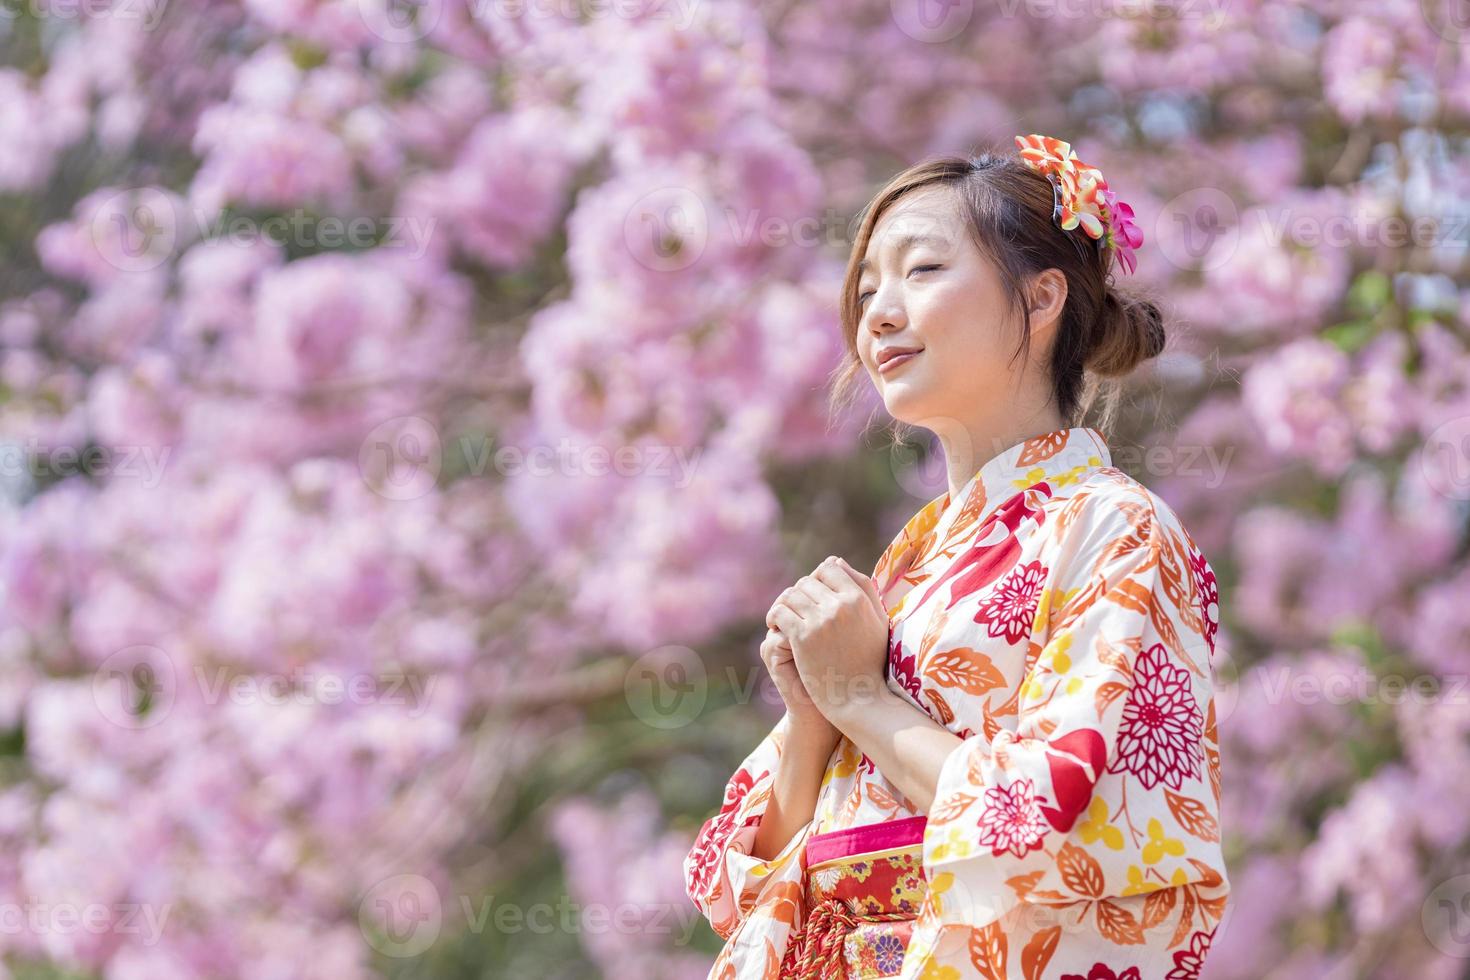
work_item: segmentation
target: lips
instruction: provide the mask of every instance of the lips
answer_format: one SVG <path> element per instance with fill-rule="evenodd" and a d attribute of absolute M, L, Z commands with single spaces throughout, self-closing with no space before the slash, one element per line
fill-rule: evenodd
<path fill-rule="evenodd" d="M 878 372 L 887 373 L 910 361 L 922 352 L 923 348 L 898 348 L 887 348 L 879 352 L 876 358 L 878 365 Z"/>

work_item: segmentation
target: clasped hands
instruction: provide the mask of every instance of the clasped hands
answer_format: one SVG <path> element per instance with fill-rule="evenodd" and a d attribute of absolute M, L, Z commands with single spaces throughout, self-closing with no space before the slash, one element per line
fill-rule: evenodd
<path fill-rule="evenodd" d="M 829 557 L 777 597 L 766 615 L 768 633 L 761 646 L 761 656 L 795 724 L 810 727 L 832 726 L 841 729 L 844 716 L 881 696 L 886 685 L 883 676 L 889 638 L 887 613 L 872 579 L 835 556 Z"/>

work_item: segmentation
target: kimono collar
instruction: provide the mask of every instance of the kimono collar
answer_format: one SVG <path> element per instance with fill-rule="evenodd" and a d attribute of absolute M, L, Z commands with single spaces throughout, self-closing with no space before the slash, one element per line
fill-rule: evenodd
<path fill-rule="evenodd" d="M 962 488 L 958 496 L 961 506 L 952 508 L 948 491 L 939 498 L 946 515 L 963 513 L 979 519 L 1020 491 L 1044 482 L 1054 491 L 1078 482 L 1091 470 L 1112 465 L 1109 450 L 1102 436 L 1093 427 L 1081 426 L 1055 430 L 1014 445 L 984 463 Z"/>
<path fill-rule="evenodd" d="M 953 542 L 968 538 L 999 507 L 1018 493 L 1043 482 L 1054 492 L 1081 482 L 1090 471 L 1112 465 L 1109 451 L 1099 432 L 1090 427 L 1073 427 L 1050 432 L 1016 444 L 987 461 L 963 486 L 952 504 L 948 491 L 935 498 L 912 517 L 884 551 L 872 575 L 892 618 L 901 612 L 905 596 L 915 584 L 933 574 L 932 563 L 944 555 L 953 555 Z"/>

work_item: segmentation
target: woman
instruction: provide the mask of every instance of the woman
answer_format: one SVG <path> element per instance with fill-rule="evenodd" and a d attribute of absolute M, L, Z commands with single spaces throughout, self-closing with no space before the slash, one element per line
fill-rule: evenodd
<path fill-rule="evenodd" d="M 1102 378 L 1121 376 L 1163 348 L 1158 308 L 1114 292 L 1112 268 L 1131 271 L 1141 239 L 1126 204 L 1060 140 L 1017 136 L 1020 154 L 924 162 L 895 177 L 866 209 L 844 283 L 842 315 L 849 355 L 838 396 L 865 370 L 896 420 L 933 430 L 945 453 L 949 489 L 909 520 L 868 576 L 833 557 L 781 594 L 770 610 L 761 654 L 788 711 L 729 781 L 722 810 L 705 825 L 685 864 L 690 895 L 726 941 L 711 977 L 968 977 L 1082 980 L 1180 980 L 1197 977 L 1229 897 L 1218 823 L 1220 773 L 1212 669 L 1218 615 L 1215 575 L 1170 508 L 1112 465 L 1100 433 L 1075 421 L 1097 400 Z"/>

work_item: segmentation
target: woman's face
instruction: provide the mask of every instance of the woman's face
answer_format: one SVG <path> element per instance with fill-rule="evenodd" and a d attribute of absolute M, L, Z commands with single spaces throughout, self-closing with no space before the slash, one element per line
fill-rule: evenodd
<path fill-rule="evenodd" d="M 950 188 L 931 187 L 905 195 L 880 217 L 869 243 L 859 281 L 859 321 L 856 340 L 858 355 L 893 418 L 937 431 L 958 424 L 973 430 L 1000 418 L 1016 397 L 1024 359 L 1014 357 L 1021 340 L 1019 311 L 1011 311 L 997 269 L 969 237 Z M 898 351 L 917 351 L 910 356 L 886 357 Z"/>

